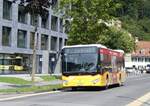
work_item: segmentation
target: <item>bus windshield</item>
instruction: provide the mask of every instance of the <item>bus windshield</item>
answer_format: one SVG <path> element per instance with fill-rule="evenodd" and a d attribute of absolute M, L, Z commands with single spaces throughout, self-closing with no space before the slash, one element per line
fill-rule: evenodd
<path fill-rule="evenodd" d="M 98 59 L 98 55 L 96 51 L 96 47 L 92 48 L 93 49 L 89 48 L 71 48 L 70 50 L 66 50 L 66 53 L 64 50 L 64 53 L 62 61 L 63 69 L 62 68 L 63 73 L 77 73 L 92 72 L 96 72 L 97 61 Z"/>

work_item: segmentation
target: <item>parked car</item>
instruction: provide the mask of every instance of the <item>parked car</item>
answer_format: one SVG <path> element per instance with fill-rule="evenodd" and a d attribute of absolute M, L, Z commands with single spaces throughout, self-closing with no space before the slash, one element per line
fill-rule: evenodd
<path fill-rule="evenodd" d="M 146 73 L 150 73 L 150 67 L 149 67 L 147 68 L 146 69 Z"/>

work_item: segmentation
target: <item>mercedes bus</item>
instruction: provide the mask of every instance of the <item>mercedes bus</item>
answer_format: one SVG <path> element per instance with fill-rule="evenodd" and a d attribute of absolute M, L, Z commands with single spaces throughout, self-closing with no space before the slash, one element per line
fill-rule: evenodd
<path fill-rule="evenodd" d="M 62 73 L 63 87 L 68 88 L 68 87 L 74 89 L 75 89 L 79 87 L 104 87 L 108 88 L 109 85 L 118 84 L 118 85 L 122 85 L 125 80 L 125 76 L 126 76 L 124 69 L 124 51 L 122 50 L 113 50 L 106 47 L 100 44 L 91 44 L 87 45 L 82 45 L 66 46 L 63 48 L 61 54 L 62 54 L 61 59 L 62 57 Z"/>

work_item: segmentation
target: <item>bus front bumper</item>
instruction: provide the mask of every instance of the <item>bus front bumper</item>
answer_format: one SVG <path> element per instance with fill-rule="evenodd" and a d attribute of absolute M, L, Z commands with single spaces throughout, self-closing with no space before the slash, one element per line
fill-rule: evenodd
<path fill-rule="evenodd" d="M 93 86 L 104 86 L 104 85 L 101 75 L 96 75 L 94 76 L 90 75 L 86 75 L 84 76 L 70 76 L 66 77 L 64 76 L 62 77 L 63 83 L 63 87 L 86 87 L 87 85 L 87 87 L 91 86 L 95 87 Z"/>

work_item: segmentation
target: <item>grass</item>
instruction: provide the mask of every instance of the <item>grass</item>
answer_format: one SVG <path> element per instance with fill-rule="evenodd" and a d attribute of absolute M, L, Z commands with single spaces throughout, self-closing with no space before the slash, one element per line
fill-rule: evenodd
<path fill-rule="evenodd" d="M 13 84 L 21 84 L 19 85 L 31 84 L 31 81 L 27 81 L 23 79 L 14 77 L 0 77 L 0 82 L 8 83 Z M 39 76 L 45 81 L 50 81 L 60 79 L 60 77 L 48 75 L 46 76 Z"/>
<path fill-rule="evenodd" d="M 23 79 L 14 77 L 0 77 L 0 82 L 8 83 L 12 84 L 16 84 L 17 85 L 16 88 L 6 89 L 0 89 L 0 93 L 22 93 L 26 92 L 24 93 L 29 92 L 38 92 L 51 91 L 55 89 L 62 88 L 62 85 L 60 84 L 53 85 L 37 86 L 31 86 L 32 82 L 31 81 L 27 81 Z M 39 76 L 43 79 L 45 80 L 43 81 L 50 81 L 55 80 L 60 78 L 55 76 L 50 76 L 46 75 L 48 76 Z"/>
<path fill-rule="evenodd" d="M 21 93 L 34 92 L 39 92 L 50 91 L 55 90 L 63 87 L 62 86 L 61 84 L 56 84 L 58 85 L 53 85 L 41 86 L 37 86 L 25 87 L 21 88 L 9 89 L 0 89 L 0 93 Z"/>
<path fill-rule="evenodd" d="M 0 82 L 2 82 L 14 84 L 21 84 L 19 85 L 31 84 L 31 81 L 27 81 L 23 79 L 19 78 L 11 77 L 0 77 Z"/>
<path fill-rule="evenodd" d="M 48 76 L 39 76 L 45 81 L 50 81 L 60 79 L 59 77 L 50 75 L 46 75 Z"/>

